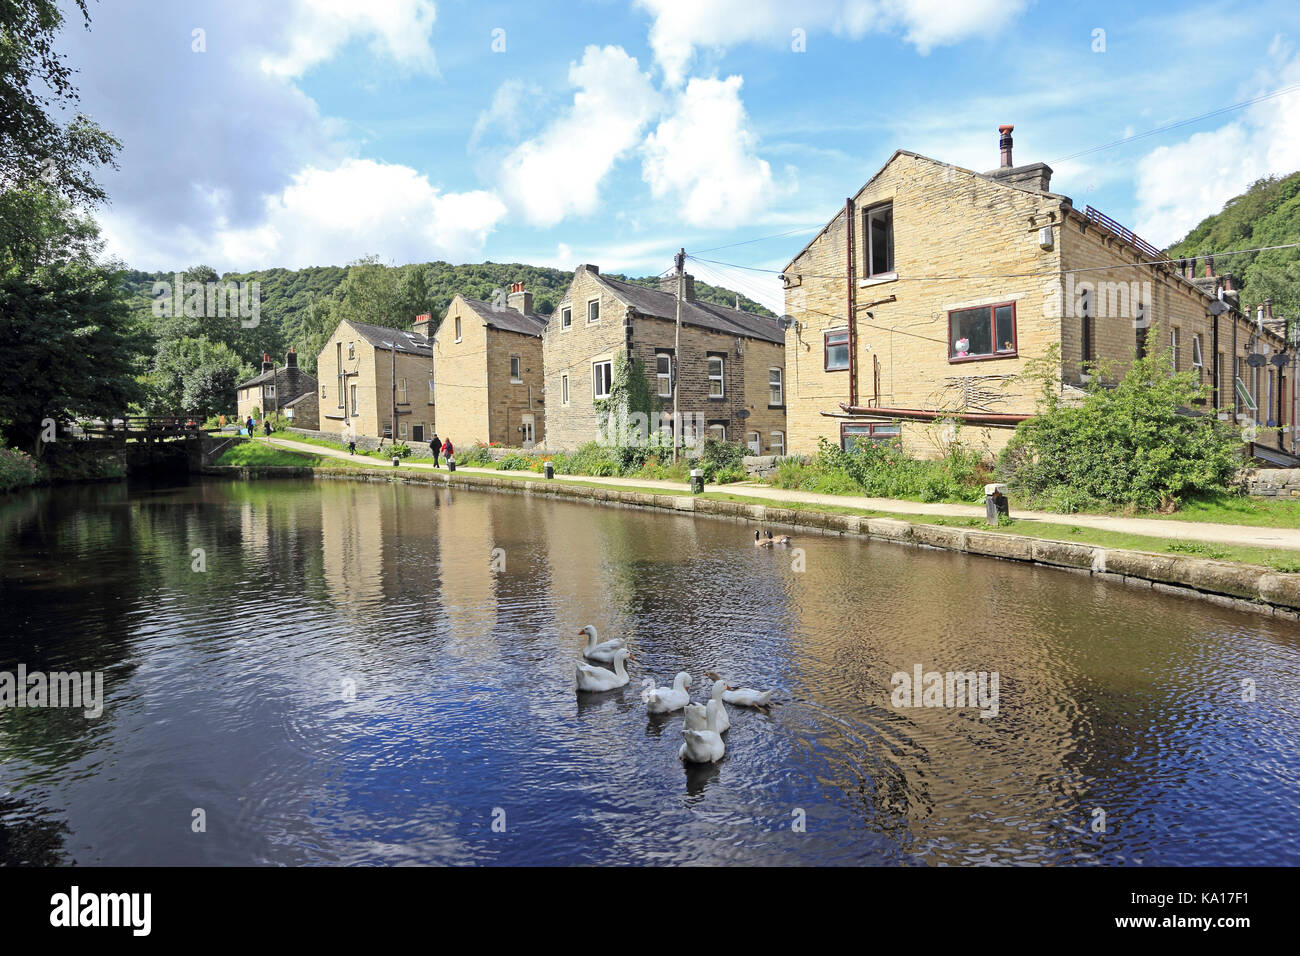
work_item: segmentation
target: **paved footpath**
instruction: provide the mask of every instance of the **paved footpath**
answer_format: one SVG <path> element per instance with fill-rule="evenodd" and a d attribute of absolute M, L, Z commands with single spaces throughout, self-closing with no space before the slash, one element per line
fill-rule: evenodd
<path fill-rule="evenodd" d="M 1223 544 L 1295 549 L 1300 550 L 1300 529 L 1292 529 L 1199 522 L 1077 514 L 1069 515 L 1013 509 L 1013 517 L 1020 520 L 1084 527 L 1140 535 Z M 762 484 L 746 482 L 708 488 L 740 497 L 837 506 L 882 512 L 941 517 L 984 517 L 985 511 L 981 505 L 912 502 L 904 500 L 822 494 L 803 491 L 778 489 Z M 651 479 L 572 476 L 574 480 L 617 487 L 650 488 L 679 492 L 687 488 L 682 482 Z M 365 461 L 364 456 L 352 457 L 345 451 L 275 437 L 271 443 L 289 450 L 332 457 Z M 409 458 L 399 467 L 433 470 L 432 462 Z M 456 471 L 501 476 L 502 472 L 491 469 L 458 466 Z M 503 474 L 543 478 L 539 472 L 509 472 Z M 377 467 L 382 467 L 382 461 L 372 459 Z"/>

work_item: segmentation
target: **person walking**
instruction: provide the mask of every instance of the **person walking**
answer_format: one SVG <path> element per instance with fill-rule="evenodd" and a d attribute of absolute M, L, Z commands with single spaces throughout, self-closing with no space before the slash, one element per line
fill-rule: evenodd
<path fill-rule="evenodd" d="M 429 445 L 433 455 L 433 463 L 435 468 L 439 468 L 439 457 L 441 449 L 441 441 L 435 432 L 430 441 Z"/>
<path fill-rule="evenodd" d="M 250 414 L 246 422 L 248 436 L 251 437 L 254 435 L 255 425 L 254 419 Z"/>
<path fill-rule="evenodd" d="M 443 442 L 442 451 L 444 459 L 451 461 L 454 455 L 454 447 L 449 437 Z"/>
<path fill-rule="evenodd" d="M 356 447 L 356 439 L 355 430 L 349 429 L 347 434 L 349 454 L 351 455 L 355 455 Z"/>
<path fill-rule="evenodd" d="M 269 418 L 263 418 L 263 426 L 265 435 L 268 440 L 270 439 L 272 432 L 272 427 Z"/>

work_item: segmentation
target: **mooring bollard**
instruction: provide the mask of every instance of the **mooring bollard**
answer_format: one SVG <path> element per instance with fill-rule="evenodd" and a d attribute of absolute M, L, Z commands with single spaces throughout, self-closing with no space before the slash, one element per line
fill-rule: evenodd
<path fill-rule="evenodd" d="M 553 462 L 548 460 L 544 464 L 544 477 L 549 480 L 554 478 L 554 467 Z"/>
<path fill-rule="evenodd" d="M 398 467 L 400 463 L 400 459 L 396 454 L 392 458 L 393 467 Z"/>
<path fill-rule="evenodd" d="M 1007 485 L 999 483 L 985 484 L 986 522 L 991 525 L 997 525 L 1001 516 L 1006 515 L 1009 519 L 1009 503 L 1005 495 Z"/>
<path fill-rule="evenodd" d="M 456 464 L 454 458 L 448 458 L 446 462 L 449 472 L 455 472 L 456 468 Z"/>
<path fill-rule="evenodd" d="M 690 488 L 692 494 L 701 494 L 704 490 L 704 479 L 702 469 L 691 469 L 690 474 Z"/>

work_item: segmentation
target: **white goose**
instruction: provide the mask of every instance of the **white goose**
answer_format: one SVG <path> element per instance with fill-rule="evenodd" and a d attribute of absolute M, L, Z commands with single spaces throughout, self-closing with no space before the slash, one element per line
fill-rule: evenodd
<path fill-rule="evenodd" d="M 647 711 L 652 714 L 665 714 L 681 709 L 691 702 L 688 691 L 691 685 L 691 678 L 688 672 L 678 672 L 671 688 L 661 688 L 650 686 L 643 695 Z"/>
<path fill-rule="evenodd" d="M 684 741 L 678 753 L 679 759 L 684 762 L 695 763 L 715 763 L 723 758 L 726 748 L 717 728 L 718 710 L 721 705 L 716 700 L 710 700 L 707 707 L 697 704 L 688 705 L 685 712 L 683 735 Z"/>
<path fill-rule="evenodd" d="M 597 631 L 595 625 L 587 625 L 578 632 L 579 636 L 586 635 L 587 643 L 583 651 L 583 656 L 588 659 L 608 663 L 612 663 L 618 650 L 624 646 L 624 642 L 620 639 L 613 639 L 598 643 Z"/>
<path fill-rule="evenodd" d="M 613 657 L 615 670 L 611 671 L 583 663 L 576 664 L 576 677 L 578 691 L 596 692 L 612 690 L 627 685 L 629 681 L 629 676 L 623 663 L 631 657 L 627 648 L 620 648 Z"/>
<path fill-rule="evenodd" d="M 710 703 L 717 703 L 717 731 L 722 734 L 729 730 L 730 726 L 729 716 L 724 704 L 725 696 L 728 686 L 722 679 L 716 679 L 712 686 L 712 694 Z"/>
<path fill-rule="evenodd" d="M 769 706 L 774 692 L 772 690 L 760 691 L 749 688 L 733 688 L 728 684 L 722 695 L 722 699 L 727 703 L 740 706 L 763 708 Z M 705 674 L 716 682 L 720 679 L 719 675 L 711 670 Z"/>

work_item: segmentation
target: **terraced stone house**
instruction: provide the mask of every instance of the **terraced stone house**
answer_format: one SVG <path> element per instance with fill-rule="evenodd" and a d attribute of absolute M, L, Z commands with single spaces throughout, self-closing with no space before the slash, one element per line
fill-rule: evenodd
<path fill-rule="evenodd" d="M 784 454 L 786 449 L 786 392 L 784 336 L 778 319 L 695 299 L 693 276 L 686 275 L 679 354 L 675 343 L 678 275 L 670 275 L 654 288 L 602 275 L 597 265 L 579 265 L 566 294 L 542 332 L 548 448 L 571 449 L 598 438 L 600 431 L 597 403 L 610 396 L 619 355 L 640 362 L 657 409 L 652 427 L 671 435 L 674 389 L 682 419 L 682 438 L 689 443 L 706 436 L 746 443 L 754 454 Z"/>
<path fill-rule="evenodd" d="M 434 431 L 434 362 L 429 338 L 431 315 L 420 315 L 410 331 L 343 320 L 323 347 L 316 362 L 319 382 L 319 430 L 345 441 L 349 435 L 413 442 L 426 442 Z"/>

